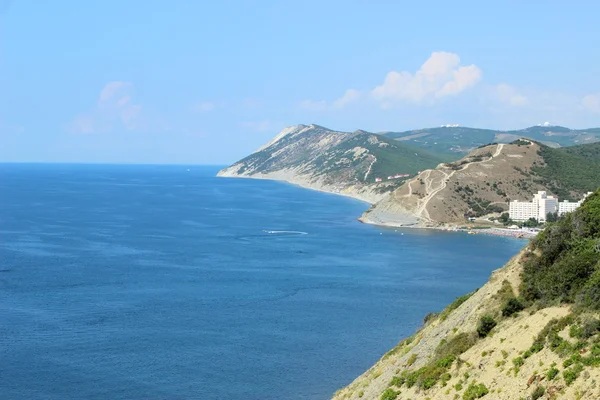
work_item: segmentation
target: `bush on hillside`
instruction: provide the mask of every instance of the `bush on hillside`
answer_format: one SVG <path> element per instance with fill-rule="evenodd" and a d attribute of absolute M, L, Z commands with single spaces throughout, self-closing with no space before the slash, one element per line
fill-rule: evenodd
<path fill-rule="evenodd" d="M 510 297 L 504 304 L 501 311 L 503 316 L 511 316 L 516 313 L 523 310 L 524 309 L 524 305 L 516 298 L 514 297 Z"/>
<path fill-rule="evenodd" d="M 382 394 L 380 398 L 382 400 L 395 400 L 398 396 L 401 393 L 398 391 L 396 391 L 392 389 L 388 388 Z"/>
<path fill-rule="evenodd" d="M 532 241 L 531 246 L 533 251 L 526 255 L 522 277 L 521 295 L 527 300 L 531 301 L 576 303 L 600 311 L 600 191 L 596 191 L 574 212 L 567 215 L 555 223 L 551 224 Z"/>
<path fill-rule="evenodd" d="M 490 316 L 488 315 L 484 315 L 486 316 L 481 317 L 478 324 L 477 328 L 477 332 L 480 338 L 481 337 L 486 337 L 489 333 L 497 324 L 495 320 Z"/>
<path fill-rule="evenodd" d="M 537 400 L 545 395 L 545 388 L 542 386 L 537 386 L 532 393 L 531 398 L 533 400 Z"/>
<path fill-rule="evenodd" d="M 478 399 L 488 394 L 490 392 L 484 384 L 475 384 L 473 383 L 469 385 L 469 386 L 465 391 L 463 395 L 463 399 L 466 400 L 473 400 Z"/>

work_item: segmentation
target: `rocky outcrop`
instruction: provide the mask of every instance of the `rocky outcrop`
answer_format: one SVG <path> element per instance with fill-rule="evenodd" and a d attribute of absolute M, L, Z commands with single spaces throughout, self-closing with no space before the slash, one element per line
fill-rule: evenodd
<path fill-rule="evenodd" d="M 430 168 L 438 164 L 443 159 L 424 150 L 414 148 L 383 136 L 363 131 L 351 133 L 333 131 L 317 125 L 300 125 L 284 129 L 272 140 L 247 157 L 220 171 L 217 176 L 280 180 L 299 185 L 307 188 L 349 196 L 371 203 L 375 203 L 386 197 L 388 193 L 398 187 L 401 182 L 408 177 L 413 176 L 421 169 Z"/>

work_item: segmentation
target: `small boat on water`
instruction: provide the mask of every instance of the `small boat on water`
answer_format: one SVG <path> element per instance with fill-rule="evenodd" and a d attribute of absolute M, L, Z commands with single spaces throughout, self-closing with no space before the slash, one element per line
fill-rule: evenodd
<path fill-rule="evenodd" d="M 470 230 L 469 232 L 468 230 L 468 234 L 477 234 L 475 232 Z"/>

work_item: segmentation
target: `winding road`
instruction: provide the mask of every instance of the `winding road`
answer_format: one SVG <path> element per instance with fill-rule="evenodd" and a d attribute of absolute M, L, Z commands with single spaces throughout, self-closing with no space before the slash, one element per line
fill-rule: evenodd
<path fill-rule="evenodd" d="M 427 206 L 431 199 L 441 191 L 445 189 L 449 180 L 456 172 L 468 169 L 471 165 L 485 163 L 489 162 L 501 154 L 504 144 L 498 144 L 494 154 L 489 159 L 480 161 L 475 161 L 467 164 L 459 170 L 453 170 L 452 172 L 448 173 L 440 169 L 430 170 L 425 171 L 414 179 L 408 182 L 409 193 L 401 197 L 410 197 L 413 193 L 411 184 L 417 180 L 422 179 L 425 184 L 425 190 L 427 194 L 423 199 L 418 200 L 418 205 L 414 212 L 419 218 L 427 219 L 431 221 L 427 207 Z M 442 174 L 440 182 L 438 186 L 434 188 L 434 182 L 436 178 L 431 178 L 432 173 L 437 172 Z"/>

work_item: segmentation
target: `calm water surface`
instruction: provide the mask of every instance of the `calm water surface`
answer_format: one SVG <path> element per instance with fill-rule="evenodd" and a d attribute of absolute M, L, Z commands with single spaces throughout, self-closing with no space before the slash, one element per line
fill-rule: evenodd
<path fill-rule="evenodd" d="M 501 266 L 526 243 L 512 239 L 415 230 L 393 231 L 360 224 L 355 219 L 367 206 L 351 199 L 306 190 L 276 182 L 214 178 L 216 167 L 154 166 L 0 165 L 0 398 L 5 399 L 325 399 L 360 374 L 402 338 L 415 332 L 426 313 L 440 309 L 453 299 L 484 284 L 492 270 Z"/>

